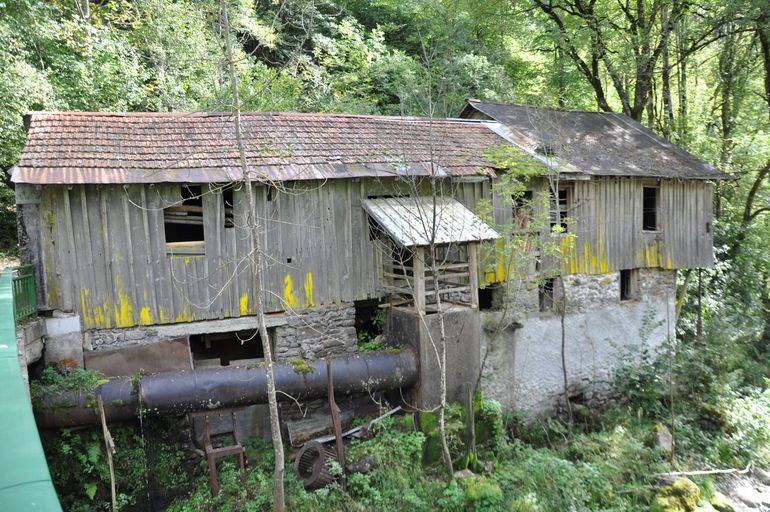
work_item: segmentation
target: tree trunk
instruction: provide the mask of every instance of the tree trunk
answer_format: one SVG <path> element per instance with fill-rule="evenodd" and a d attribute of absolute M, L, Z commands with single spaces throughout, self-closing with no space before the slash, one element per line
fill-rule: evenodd
<path fill-rule="evenodd" d="M 671 92 L 671 70 L 669 52 L 669 47 L 670 35 L 668 13 L 668 6 L 664 4 L 662 7 L 661 16 L 663 45 L 662 54 L 662 89 L 663 111 L 663 121 L 662 126 L 663 130 L 663 134 L 666 138 L 670 138 L 673 130 L 674 122 L 674 116 Z"/>
<path fill-rule="evenodd" d="M 265 320 L 263 299 L 262 266 L 262 256 L 260 244 L 259 227 L 255 214 L 256 208 L 253 185 L 248 169 L 241 131 L 241 108 L 238 87 L 238 80 L 233 57 L 226 0 L 221 0 L 220 3 L 224 25 L 224 35 L 226 46 L 227 60 L 231 82 L 236 135 L 242 176 L 248 199 L 247 223 L 249 234 L 249 258 L 251 270 L 254 276 L 255 309 L 266 367 L 267 392 L 271 429 L 275 459 L 274 474 L 273 510 L 281 512 L 285 509 L 284 486 L 284 456 L 275 385 L 273 355 Z"/>

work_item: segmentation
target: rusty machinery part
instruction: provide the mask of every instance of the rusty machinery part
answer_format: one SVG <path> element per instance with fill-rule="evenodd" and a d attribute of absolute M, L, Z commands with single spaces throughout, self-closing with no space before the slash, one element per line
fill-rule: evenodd
<path fill-rule="evenodd" d="M 313 440 L 304 444 L 297 455 L 295 461 L 295 470 L 298 476 L 302 480 L 305 490 L 309 491 L 319 489 L 328 485 L 336 479 L 330 472 L 329 463 L 332 461 L 338 461 L 335 449 L 329 445 L 325 445 L 317 441 Z"/>
<path fill-rule="evenodd" d="M 39 427 L 68 427 L 98 424 L 99 418 L 94 405 L 96 396 L 102 396 L 107 422 L 124 421 L 137 417 L 141 413 L 183 414 L 189 412 L 267 403 L 266 371 L 264 367 L 222 367 L 168 372 L 133 378 L 115 378 L 91 391 L 65 391 L 44 396 L 35 406 L 35 414 Z M 418 364 L 416 351 L 409 346 L 397 351 L 368 352 L 333 359 L 335 392 L 339 397 L 356 393 L 412 387 L 418 382 Z M 297 370 L 290 364 L 274 364 L 275 381 L 279 399 L 287 400 L 286 395 L 298 400 L 325 398 L 327 394 L 327 368 L 324 360 L 308 361 L 306 367 Z"/>

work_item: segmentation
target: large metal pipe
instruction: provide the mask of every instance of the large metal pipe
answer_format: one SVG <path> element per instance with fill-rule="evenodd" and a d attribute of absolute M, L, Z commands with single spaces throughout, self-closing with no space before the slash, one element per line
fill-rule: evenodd
<path fill-rule="evenodd" d="M 193 411 L 267 403 L 266 371 L 264 367 L 235 367 L 207 368 L 186 371 L 167 372 L 133 378 L 115 378 L 91 391 L 70 391 L 44 396 L 34 409 L 39 427 L 68 427 L 95 424 L 99 422 L 96 398 L 101 396 L 107 421 L 124 421 L 148 412 L 156 413 L 181 414 Z M 408 347 L 395 351 L 371 352 L 332 359 L 335 393 L 339 396 L 370 391 L 412 387 L 418 380 L 418 360 L 414 348 Z M 279 400 L 323 398 L 327 396 L 327 372 L 325 360 L 319 360 L 300 365 L 284 364 L 273 365 Z"/>

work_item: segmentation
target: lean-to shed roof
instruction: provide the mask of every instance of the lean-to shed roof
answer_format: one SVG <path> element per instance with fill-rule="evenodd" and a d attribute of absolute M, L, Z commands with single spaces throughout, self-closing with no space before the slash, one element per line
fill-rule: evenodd
<path fill-rule="evenodd" d="M 477 112 L 504 125 L 507 133 L 500 132 L 511 142 L 534 156 L 546 156 L 564 165 L 564 170 L 595 176 L 613 176 L 712 180 L 731 179 L 730 175 L 699 159 L 623 114 L 600 112 L 570 111 L 528 106 L 500 104 L 469 99 L 460 117 L 475 116 Z"/>
<path fill-rule="evenodd" d="M 221 182 L 240 179 L 241 172 L 233 115 L 228 113 L 120 113 L 38 112 L 29 115 L 27 142 L 13 175 L 14 182 L 40 184 L 190 182 Z M 254 177 L 279 181 L 377 176 L 445 174 L 456 176 L 492 173 L 492 168 L 482 155 L 487 148 L 504 144 L 504 140 L 481 122 L 462 120 L 433 120 L 418 118 L 294 113 L 247 113 L 242 115 L 242 130 L 248 168 Z"/>
<path fill-rule="evenodd" d="M 404 247 L 428 246 L 432 239 L 435 244 L 461 243 L 475 241 L 499 239 L 499 234 L 491 228 L 472 212 L 456 200 L 451 198 L 435 198 L 435 203 L 433 197 L 394 197 L 362 200 L 362 204 L 367 213 L 397 242 Z"/>

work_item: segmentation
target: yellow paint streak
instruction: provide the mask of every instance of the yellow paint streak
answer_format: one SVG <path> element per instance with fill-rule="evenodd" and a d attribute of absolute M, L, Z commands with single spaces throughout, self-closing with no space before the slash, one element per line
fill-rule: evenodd
<path fill-rule="evenodd" d="M 184 266 L 188 266 L 190 262 L 190 258 L 189 257 L 185 257 L 184 259 L 183 257 L 183 262 Z"/>
<path fill-rule="evenodd" d="M 91 313 L 91 308 L 88 289 L 81 289 L 80 296 L 81 294 L 81 313 L 83 320 L 84 326 L 87 328 L 96 327 L 93 316 Z"/>
<path fill-rule="evenodd" d="M 248 292 L 244 292 L 240 298 L 239 305 L 239 311 L 241 316 L 249 315 L 249 297 Z"/>
<path fill-rule="evenodd" d="M 185 305 L 183 311 L 178 314 L 175 319 L 175 322 L 190 322 L 195 320 L 194 316 L 189 312 L 189 310 L 188 305 Z"/>
<path fill-rule="evenodd" d="M 304 284 L 305 302 L 303 307 L 314 307 L 315 305 L 313 293 L 313 277 L 312 272 L 307 272 L 305 277 Z"/>
<path fill-rule="evenodd" d="M 133 316 L 133 307 L 128 296 L 121 287 L 118 290 L 119 300 L 119 304 L 115 304 L 113 308 L 116 327 L 129 327 L 134 325 Z"/>
<path fill-rule="evenodd" d="M 293 286 L 293 282 L 292 278 L 290 274 L 286 274 L 284 278 L 283 300 L 286 307 L 297 307 L 297 302 Z"/>
<path fill-rule="evenodd" d="M 153 322 L 149 307 L 143 307 L 140 312 L 139 321 L 140 325 L 151 325 Z"/>

